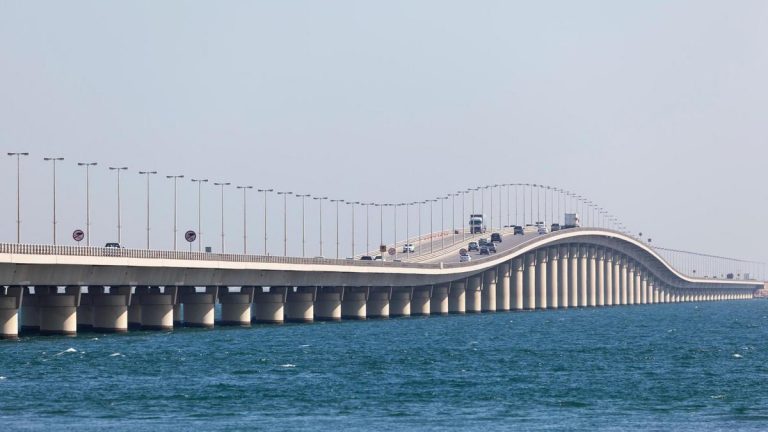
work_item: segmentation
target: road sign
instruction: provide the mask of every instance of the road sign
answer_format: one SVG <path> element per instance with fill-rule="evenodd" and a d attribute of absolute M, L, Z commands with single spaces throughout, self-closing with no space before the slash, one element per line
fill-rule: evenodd
<path fill-rule="evenodd" d="M 467 255 L 468 252 L 466 248 L 462 248 L 461 250 L 460 248 L 459 254 L 462 255 Z"/>
<path fill-rule="evenodd" d="M 392 256 L 395 255 L 396 251 L 395 248 L 389 248 L 388 253 L 388 254 Z"/>
<path fill-rule="evenodd" d="M 195 241 L 197 236 L 196 232 L 192 230 L 189 230 L 185 232 L 185 237 L 186 241 L 190 242 L 190 243 Z"/>
<path fill-rule="evenodd" d="M 79 242 L 83 240 L 84 238 L 84 233 L 82 230 L 78 229 L 76 229 L 75 231 L 74 229 L 72 236 L 75 241 Z"/>
<path fill-rule="evenodd" d="M 385 245 L 380 245 L 380 247 L 379 251 L 382 252 L 386 252 L 387 250 L 387 246 Z"/>

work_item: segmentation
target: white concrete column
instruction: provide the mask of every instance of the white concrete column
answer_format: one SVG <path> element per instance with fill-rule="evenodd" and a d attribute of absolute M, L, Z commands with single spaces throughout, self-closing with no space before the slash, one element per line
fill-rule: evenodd
<path fill-rule="evenodd" d="M 133 291 L 128 308 L 128 326 L 129 330 L 134 329 L 140 329 L 142 324 L 141 319 L 141 299 L 143 295 L 149 292 L 149 286 L 136 286 Z"/>
<path fill-rule="evenodd" d="M 466 314 L 466 280 L 461 280 L 452 282 L 451 281 L 449 296 L 449 312 L 452 314 Z"/>
<path fill-rule="evenodd" d="M 141 311 L 141 328 L 145 330 L 160 330 L 167 331 L 173 329 L 173 306 L 177 300 L 177 287 L 165 287 L 162 292 L 158 286 L 153 286 L 148 289 L 146 293 L 140 295 Z"/>
<path fill-rule="evenodd" d="M 568 285 L 568 289 L 570 296 L 569 307 L 579 307 L 579 249 L 578 245 L 571 245 L 569 254 L 570 256 L 569 270 L 570 276 L 570 280 Z"/>
<path fill-rule="evenodd" d="M 535 285 L 536 281 L 536 253 L 529 253 L 525 255 L 526 263 L 525 269 L 526 289 L 524 303 L 524 308 L 527 310 L 531 310 L 535 309 L 536 303 Z"/>
<path fill-rule="evenodd" d="M 648 304 L 648 289 L 647 278 L 646 274 L 643 272 L 641 274 L 641 303 L 644 304 Z"/>
<path fill-rule="evenodd" d="M 626 257 L 621 257 L 621 304 L 626 306 L 629 302 L 628 291 L 629 293 L 629 276 L 628 261 Z"/>
<path fill-rule="evenodd" d="M 220 325 L 225 326 L 233 326 L 250 327 L 252 319 L 252 306 L 255 289 L 253 286 L 242 286 L 238 292 L 228 287 L 220 287 L 218 291 L 218 296 L 221 307 L 221 318 Z"/>
<path fill-rule="evenodd" d="M 482 280 L 482 274 L 478 275 L 467 278 L 467 284 L 465 301 L 466 305 L 466 313 L 478 313 L 482 312 L 482 298 L 481 294 Z"/>
<path fill-rule="evenodd" d="M 430 302 L 430 315 L 444 315 L 448 314 L 450 310 L 449 305 L 449 289 L 451 285 L 450 283 L 446 284 L 440 284 L 433 287 Z"/>
<path fill-rule="evenodd" d="M 547 249 L 536 251 L 537 259 L 536 273 L 537 287 L 537 291 L 535 304 L 537 309 L 547 309 L 548 303 L 547 291 L 548 287 L 547 277 L 548 271 L 547 261 L 548 257 Z"/>
<path fill-rule="evenodd" d="M 370 287 L 345 287 L 341 305 L 342 320 L 363 320 L 367 319 L 367 303 L 370 293 Z"/>
<path fill-rule="evenodd" d="M 559 283 L 558 285 L 559 307 L 564 308 L 569 308 L 569 266 L 570 255 L 568 246 L 559 246 Z"/>
<path fill-rule="evenodd" d="M 413 287 L 396 287 L 398 288 L 393 288 L 390 303 L 390 317 L 403 317 L 411 315 L 411 307 L 413 292 Z"/>
<path fill-rule="evenodd" d="M 392 292 L 392 287 L 371 287 L 370 292 L 366 306 L 366 316 L 369 318 L 388 319 L 390 315 L 390 303 Z"/>
<path fill-rule="evenodd" d="M 585 246 L 580 246 L 579 249 L 579 303 L 578 303 L 580 307 L 587 307 L 589 298 L 588 296 L 587 277 L 588 270 L 587 266 L 588 254 L 588 248 Z"/>
<path fill-rule="evenodd" d="M 39 295 L 35 287 L 35 294 L 31 294 L 30 287 L 26 285 L 23 289 L 21 308 L 21 333 L 39 333 L 40 327 Z"/>
<path fill-rule="evenodd" d="M 512 261 L 512 266 L 514 273 L 513 285 L 514 289 L 514 293 L 513 297 L 514 303 L 514 310 L 520 311 L 524 309 L 524 275 L 525 277 L 524 268 L 524 258 L 517 258 Z"/>
<path fill-rule="evenodd" d="M 558 287 L 559 283 L 559 248 L 555 246 L 555 247 L 548 248 L 548 261 L 547 290 L 548 308 L 553 309 L 557 309 L 559 306 L 559 292 Z"/>
<path fill-rule="evenodd" d="M 42 294 L 39 299 L 40 317 L 40 335 L 59 335 L 74 336 L 77 332 L 77 307 L 79 306 L 80 290 L 80 286 L 68 286 L 63 294 L 58 294 L 55 286 L 46 294 Z"/>
<path fill-rule="evenodd" d="M 627 288 L 628 296 L 628 305 L 635 305 L 635 263 L 630 260 L 628 264 L 628 284 Z"/>
<path fill-rule="evenodd" d="M 659 301 L 658 294 L 658 290 L 655 281 L 654 277 L 650 276 L 648 278 L 649 301 L 649 302 L 653 304 L 657 304 Z"/>
<path fill-rule="evenodd" d="M 183 326 L 184 320 L 183 315 L 183 304 L 178 301 L 178 295 L 177 297 L 177 302 L 173 306 L 173 323 L 174 327 L 178 327 Z"/>
<path fill-rule="evenodd" d="M 635 263 L 635 268 L 634 291 L 634 304 L 641 304 L 641 267 L 639 263 Z"/>
<path fill-rule="evenodd" d="M 342 318 L 342 296 L 344 293 L 344 287 L 320 287 L 315 300 L 314 309 L 314 319 L 317 321 L 340 321 Z"/>
<path fill-rule="evenodd" d="M 131 288 L 127 286 L 111 286 L 107 294 L 103 288 L 89 287 L 92 300 L 93 314 L 93 331 L 103 333 L 123 333 L 128 331 L 128 306 L 130 302 L 131 293 L 130 295 Z"/>
<path fill-rule="evenodd" d="M 414 287 L 411 302 L 411 314 L 414 316 L 429 316 L 431 312 L 431 294 L 434 288 L 430 285 L 425 286 Z M 446 297 L 446 314 L 447 312 L 447 295 Z"/>
<path fill-rule="evenodd" d="M 303 286 L 297 287 L 293 290 L 289 288 L 286 296 L 285 311 L 285 318 L 286 322 L 305 323 L 314 322 L 314 304 L 316 296 L 316 287 L 312 286 Z"/>
<path fill-rule="evenodd" d="M 10 286 L 6 288 L 0 286 L 0 339 L 18 339 L 19 331 L 19 309 L 21 308 L 24 292 L 23 286 Z"/>
<path fill-rule="evenodd" d="M 596 268 L 595 266 L 596 273 L 595 277 L 597 298 L 596 301 L 597 301 L 596 306 L 605 306 L 605 256 L 603 248 L 595 248 L 595 256 Z"/>
<path fill-rule="evenodd" d="M 622 274 L 622 258 L 619 253 L 614 251 L 613 254 L 613 305 L 621 305 L 622 303 L 621 288 L 623 279 Z"/>
<path fill-rule="evenodd" d="M 282 324 L 285 320 L 285 304 L 288 290 L 287 287 L 270 287 L 269 292 L 265 292 L 257 288 L 253 298 L 252 313 L 252 322 L 264 324 Z"/>
<path fill-rule="evenodd" d="M 497 299 L 496 309 L 499 311 L 509 311 L 511 306 L 511 285 L 510 281 L 511 277 L 511 267 L 510 263 L 503 263 L 498 266 L 497 282 L 496 286 L 497 290 L 496 301 Z"/>
<path fill-rule="evenodd" d="M 196 287 L 192 286 L 183 286 L 177 287 L 179 294 L 177 303 L 183 304 L 183 324 L 185 327 L 210 328 L 214 328 L 214 310 L 217 297 L 218 286 L 210 286 L 205 288 L 205 292 L 196 292 Z"/>
<path fill-rule="evenodd" d="M 83 288 L 80 288 L 80 302 L 77 309 L 77 331 L 91 331 L 93 328 L 93 304 L 91 296 L 91 290 L 98 288 L 95 286 L 86 288 L 89 292 L 83 292 Z"/>
<path fill-rule="evenodd" d="M 495 312 L 497 300 L 496 296 L 497 284 L 497 270 L 494 268 L 483 272 L 482 278 L 481 301 L 481 308 L 482 312 Z"/>
<path fill-rule="evenodd" d="M 587 260 L 588 302 L 588 306 L 593 307 L 597 306 L 597 295 L 596 272 L 596 251 L 594 247 L 589 247 L 587 250 Z"/>
<path fill-rule="evenodd" d="M 611 306 L 614 304 L 613 291 L 613 270 L 614 266 L 613 259 L 613 252 L 608 249 L 605 250 L 604 275 L 605 306 Z"/>

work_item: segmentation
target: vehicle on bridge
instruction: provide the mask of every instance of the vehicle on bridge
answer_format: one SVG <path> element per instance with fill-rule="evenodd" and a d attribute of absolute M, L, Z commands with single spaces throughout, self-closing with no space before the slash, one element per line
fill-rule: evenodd
<path fill-rule="evenodd" d="M 479 251 L 479 245 L 477 242 L 473 241 L 468 243 L 468 251 Z"/>
<path fill-rule="evenodd" d="M 563 228 L 565 229 L 572 228 L 576 228 L 580 227 L 580 219 L 578 213 L 565 213 L 564 218 L 564 224 Z"/>
<path fill-rule="evenodd" d="M 496 253 L 497 251 L 497 249 L 494 243 L 493 242 L 489 242 L 486 246 L 488 248 L 489 252 Z"/>
<path fill-rule="evenodd" d="M 513 231 L 514 231 L 514 235 L 525 235 L 524 230 L 522 226 L 514 226 Z"/>
<path fill-rule="evenodd" d="M 409 243 L 405 244 L 404 243 L 402 253 L 414 253 L 415 251 L 415 247 L 413 244 Z"/>
<path fill-rule="evenodd" d="M 486 227 L 484 223 L 485 217 L 483 214 L 471 214 L 469 219 L 470 233 L 475 234 L 486 233 Z"/>
<path fill-rule="evenodd" d="M 360 260 L 371 261 L 374 259 L 372 257 L 368 255 L 363 255 L 365 256 L 361 256 Z"/>
<path fill-rule="evenodd" d="M 499 233 L 496 232 L 491 234 L 491 242 L 495 242 L 498 243 L 502 242 L 502 237 L 500 233 Z"/>
<path fill-rule="evenodd" d="M 478 243 L 480 247 L 484 246 L 488 244 L 488 239 L 486 238 L 483 238 L 479 239 Z"/>
<path fill-rule="evenodd" d="M 373 257 L 373 261 L 386 261 L 382 255 L 375 255 L 377 256 Z"/>
<path fill-rule="evenodd" d="M 479 252 L 480 255 L 489 255 L 490 253 L 490 251 L 487 245 L 483 246 L 481 246 Z"/>
<path fill-rule="evenodd" d="M 539 226 L 537 231 L 539 235 L 546 234 L 548 234 L 548 230 L 546 226 Z"/>
<path fill-rule="evenodd" d="M 459 258 L 459 262 L 470 262 L 471 260 L 471 256 L 468 254 L 460 254 Z"/>
<path fill-rule="evenodd" d="M 552 223 L 550 231 L 552 232 L 559 231 L 561 228 L 560 224 L 558 223 Z"/>

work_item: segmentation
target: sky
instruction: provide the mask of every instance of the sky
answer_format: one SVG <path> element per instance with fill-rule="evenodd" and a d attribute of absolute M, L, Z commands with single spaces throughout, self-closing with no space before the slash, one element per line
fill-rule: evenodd
<path fill-rule="evenodd" d="M 186 249 L 182 232 L 197 228 L 197 188 L 191 178 L 209 178 L 202 190 L 202 243 L 220 249 L 221 191 L 212 182 L 231 182 L 224 190 L 225 251 L 240 252 L 243 244 L 242 185 L 362 202 L 413 202 L 488 184 L 531 183 L 550 185 L 577 192 L 613 213 L 632 231 L 652 236 L 656 245 L 768 262 L 764 225 L 768 211 L 764 181 L 768 139 L 768 49 L 768 3 L 761 1 L 459 1 L 129 1 L 0 1 L 0 201 L 0 242 L 16 241 L 16 160 L 6 152 L 30 152 L 21 162 L 21 242 L 52 242 L 52 165 L 42 157 L 65 157 L 57 166 L 57 229 L 59 244 L 72 244 L 71 231 L 85 228 L 85 169 L 76 162 L 98 162 L 90 171 L 91 238 L 94 245 L 116 240 L 116 176 L 108 166 L 128 166 L 121 179 L 124 246 L 146 248 L 146 179 L 137 171 L 158 170 L 150 182 L 151 248 L 173 248 L 173 183 L 165 175 L 186 175 L 178 184 L 178 244 Z M 248 252 L 263 251 L 264 196 L 250 189 L 247 196 Z M 283 196 L 268 194 L 268 253 L 282 254 Z M 301 201 L 293 196 L 285 201 L 289 255 L 301 255 Z M 319 255 L 319 201 L 306 200 L 306 255 Z M 335 255 L 335 210 L 327 200 L 323 208 L 325 256 Z M 350 206 L 341 206 L 341 255 L 351 255 Z M 365 212 L 359 207 L 356 214 L 357 254 L 365 237 Z M 370 244 L 378 244 L 378 215 L 371 209 Z M 392 210 L 387 209 L 384 241 L 391 242 Z M 398 213 L 399 238 L 405 230 L 405 211 Z M 410 235 L 416 235 L 414 207 L 409 214 Z M 427 229 L 429 213 L 424 207 L 422 231 Z M 434 207 L 434 229 L 441 223 Z"/>

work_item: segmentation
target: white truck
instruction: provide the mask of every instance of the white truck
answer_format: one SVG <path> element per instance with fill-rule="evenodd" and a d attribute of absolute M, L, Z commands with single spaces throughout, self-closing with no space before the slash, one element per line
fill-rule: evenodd
<path fill-rule="evenodd" d="M 486 233 L 486 227 L 484 223 L 485 218 L 483 214 L 470 214 L 469 224 L 470 232 L 471 234 Z"/>
<path fill-rule="evenodd" d="M 565 213 L 564 218 L 564 223 L 563 228 L 565 229 L 572 228 L 576 228 L 580 227 L 580 219 L 578 213 Z"/>

